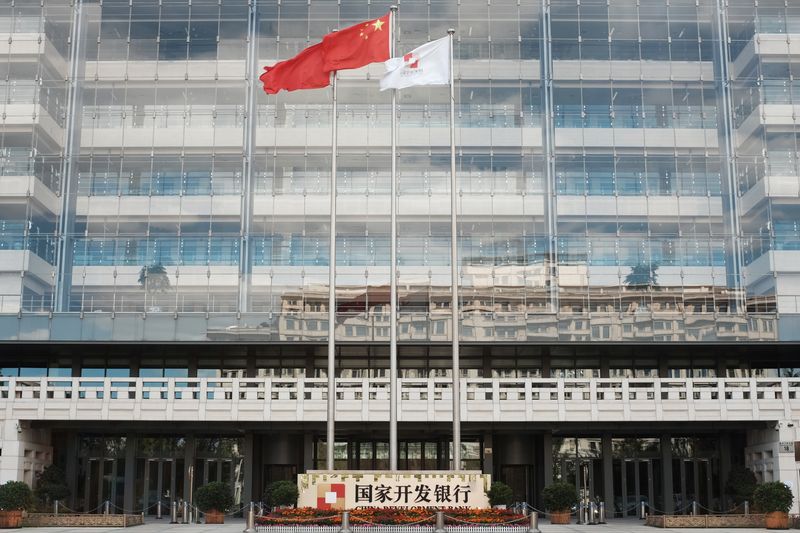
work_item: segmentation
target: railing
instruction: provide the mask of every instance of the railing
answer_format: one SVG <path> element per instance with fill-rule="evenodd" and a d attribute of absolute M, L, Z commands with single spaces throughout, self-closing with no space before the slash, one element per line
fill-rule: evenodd
<path fill-rule="evenodd" d="M 641 265 L 660 267 L 725 267 L 725 243 L 723 239 L 700 238 L 573 236 L 558 237 L 559 263 L 565 265 L 634 267 Z M 161 264 L 165 266 L 196 265 L 239 265 L 240 238 L 235 236 L 165 236 L 137 237 L 77 237 L 72 242 L 73 264 L 77 266 L 97 266 Z M 495 234 L 461 239 L 459 244 L 461 263 L 466 266 L 526 266 L 543 264 L 548 240 L 540 236 L 499 235 Z M 252 264 L 256 266 L 327 266 L 329 262 L 329 244 L 323 235 L 271 234 L 249 238 L 253 249 Z M 384 234 L 369 235 L 338 235 L 337 240 L 337 266 L 379 266 L 388 264 L 389 237 Z M 447 266 L 450 261 L 446 250 L 450 240 L 448 236 L 411 237 L 401 236 L 398 243 L 398 260 L 401 265 L 432 266 Z M 779 249 L 797 249 L 795 233 L 784 233 L 785 238 L 778 243 Z M 0 229 L 0 243 L 10 240 L 8 246 L 25 238 L 10 231 L 6 237 Z"/>
<path fill-rule="evenodd" d="M 541 124 L 541 111 L 537 106 L 513 104 L 461 104 L 456 107 L 456 126 L 462 128 L 538 128 Z M 258 106 L 258 126 L 270 128 L 313 128 L 330 126 L 332 113 L 328 104 L 286 104 L 281 106 L 271 105 Z M 372 127 L 385 128 L 389 121 L 390 109 L 388 105 L 343 104 L 339 103 L 339 127 Z M 449 127 L 449 106 L 436 104 L 429 105 L 399 105 L 398 110 L 398 124 L 402 127 L 424 127 L 445 128 Z"/>
<path fill-rule="evenodd" d="M 619 106 L 559 104 L 555 106 L 555 128 L 607 128 L 698 129 L 717 129 L 717 109 L 686 106 L 656 105 L 623 105 Z"/>
<path fill-rule="evenodd" d="M 61 157 L 57 155 L 37 156 L 32 155 L 31 150 L 23 148 L 2 148 L 0 152 L 0 184 L 2 184 L 2 177 L 7 176 L 21 177 L 28 176 L 34 176 L 53 192 L 59 191 L 61 177 Z"/>
<path fill-rule="evenodd" d="M 712 379 L 630 378 L 559 379 L 555 378 L 462 378 L 462 409 L 466 420 L 524 421 L 529 420 L 767 420 L 800 416 L 800 378 L 728 378 Z M 31 378 L 0 378 L 0 401 L 13 401 L 12 409 L 21 409 L 15 416 L 25 417 L 26 410 L 52 420 L 72 416 L 77 408 L 85 416 L 94 411 L 104 410 L 103 416 L 130 416 L 132 410 L 144 417 L 159 410 L 169 411 L 171 419 L 200 416 L 207 418 L 222 416 L 244 417 L 268 420 L 322 420 L 326 417 L 327 381 L 323 378 L 69 378 L 49 377 Z M 338 379 L 336 383 L 337 414 L 343 419 L 381 420 L 388 416 L 390 392 L 388 379 Z M 452 387 L 449 378 L 413 379 L 399 379 L 402 420 L 436 420 L 452 411 Z"/>
<path fill-rule="evenodd" d="M 105 171 L 99 172 L 78 173 L 78 188 L 77 192 L 79 196 L 198 196 L 221 195 L 239 195 L 242 191 L 242 171 L 182 171 L 166 172 L 162 170 L 154 172 L 130 172 L 126 173 L 115 170 Z"/>
<path fill-rule="evenodd" d="M 0 105 L 13 105 L 18 104 L 25 105 L 38 104 L 41 108 L 45 109 L 52 119 L 60 126 L 64 126 L 64 118 L 66 99 L 63 88 L 48 87 L 31 80 L 10 80 L 8 81 L 0 81 Z"/>
<path fill-rule="evenodd" d="M 82 125 L 84 129 L 99 128 L 152 129 L 175 128 L 220 127 L 242 128 L 245 118 L 245 107 L 236 105 L 207 105 L 129 105 L 87 106 L 83 108 Z M 540 127 L 541 111 L 537 106 L 524 106 L 513 104 L 458 105 L 456 125 L 463 128 L 536 128 Z M 327 104 L 286 104 L 258 106 L 258 126 L 264 128 L 305 128 L 328 127 L 331 122 L 331 109 Z M 389 105 L 339 104 L 339 127 L 385 127 L 389 122 Z M 401 127 L 436 127 L 447 128 L 449 124 L 449 105 L 400 105 L 397 118 Z"/>

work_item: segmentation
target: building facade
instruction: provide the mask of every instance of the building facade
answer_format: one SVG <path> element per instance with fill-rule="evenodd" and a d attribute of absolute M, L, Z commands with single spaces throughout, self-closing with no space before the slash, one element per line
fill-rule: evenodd
<path fill-rule="evenodd" d="M 783 0 L 401 0 L 398 13 L 397 49 L 408 51 L 455 28 L 456 117 L 459 278 L 450 278 L 449 88 L 411 88 L 398 93 L 397 247 L 400 469 L 451 468 L 451 337 L 457 328 L 461 344 L 462 465 L 510 483 L 518 500 L 538 504 L 540 490 L 556 478 L 574 482 L 584 496 L 603 499 L 616 516 L 634 515 L 641 500 L 657 512 L 685 512 L 694 500 L 704 509 L 727 510 L 726 478 L 733 467 L 748 466 L 760 480 L 786 480 L 797 494 L 800 429 L 800 162 L 798 158 L 800 95 L 800 7 Z M 325 465 L 327 396 L 336 397 L 336 469 L 387 469 L 389 408 L 390 96 L 377 90 L 382 65 L 339 73 L 335 310 L 328 307 L 332 126 L 330 88 L 265 96 L 257 80 L 263 66 L 292 56 L 333 30 L 387 13 L 390 3 L 382 0 L 4 0 L 0 6 L 1 119 L 0 138 L 0 479 L 29 481 L 50 462 L 63 467 L 72 491 L 69 508 L 89 511 L 108 499 L 119 510 L 154 513 L 154 503 L 190 499 L 193 488 L 213 479 L 231 482 L 240 501 L 259 500 L 266 483 Z M 328 317 L 336 320 L 336 391 L 327 391 Z M 459 284 L 460 324 L 451 321 L 450 289 Z"/>

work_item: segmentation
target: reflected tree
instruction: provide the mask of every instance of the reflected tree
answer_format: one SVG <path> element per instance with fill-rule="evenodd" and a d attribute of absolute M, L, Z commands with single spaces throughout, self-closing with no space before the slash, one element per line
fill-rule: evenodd
<path fill-rule="evenodd" d="M 159 263 L 148 266 L 143 266 L 139 273 L 138 282 L 141 287 L 151 294 L 165 293 L 169 291 L 170 287 L 170 281 L 166 270 L 164 266 Z"/>
<path fill-rule="evenodd" d="M 658 263 L 652 262 L 654 263 L 640 263 L 632 267 L 630 272 L 626 276 L 624 281 L 627 286 L 635 288 L 643 288 L 652 287 L 657 285 L 657 269 L 660 267 Z"/>

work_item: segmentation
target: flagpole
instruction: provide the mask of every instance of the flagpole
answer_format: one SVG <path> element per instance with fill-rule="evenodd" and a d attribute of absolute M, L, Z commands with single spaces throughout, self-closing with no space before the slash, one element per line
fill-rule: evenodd
<path fill-rule="evenodd" d="M 326 470 L 334 470 L 335 420 L 335 404 L 336 400 L 335 379 L 335 334 L 336 312 L 336 204 L 336 182 L 338 141 L 337 72 L 333 70 L 331 74 L 332 96 L 332 142 L 330 188 L 330 216 L 329 259 L 328 324 L 328 336 L 327 419 Z"/>
<path fill-rule="evenodd" d="M 390 294 L 390 409 L 389 445 L 390 469 L 395 472 L 398 468 L 398 404 L 399 392 L 397 352 L 397 221 L 397 184 L 396 173 L 397 143 L 396 104 L 397 90 L 392 88 L 391 101 L 391 171 L 390 202 Z M 389 37 L 390 57 L 394 57 L 395 53 L 397 6 L 393 5 L 390 9 L 390 20 Z"/>
<path fill-rule="evenodd" d="M 454 29 L 448 29 L 450 50 L 449 73 L 450 95 L 450 161 L 451 183 L 450 189 L 451 201 L 451 275 L 452 297 L 451 301 L 452 321 L 452 379 L 453 423 L 453 470 L 461 470 L 461 440 L 460 385 L 459 323 L 458 262 L 457 219 L 457 187 L 455 141 L 455 107 L 453 51 Z"/>

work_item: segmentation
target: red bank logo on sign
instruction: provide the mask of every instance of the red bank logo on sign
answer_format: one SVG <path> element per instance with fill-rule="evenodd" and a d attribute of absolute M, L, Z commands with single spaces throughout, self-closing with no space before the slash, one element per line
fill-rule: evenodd
<path fill-rule="evenodd" d="M 345 506 L 345 483 L 328 483 L 317 485 L 317 508 L 327 510 L 344 510 Z"/>

